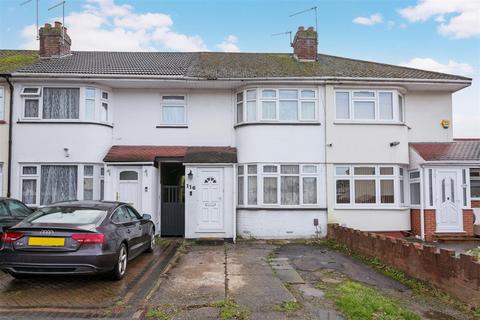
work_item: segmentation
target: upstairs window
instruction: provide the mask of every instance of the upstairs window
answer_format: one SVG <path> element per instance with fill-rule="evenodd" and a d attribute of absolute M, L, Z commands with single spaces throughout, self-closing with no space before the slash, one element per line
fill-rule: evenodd
<path fill-rule="evenodd" d="M 403 111 L 403 98 L 396 90 L 337 90 L 335 93 L 335 106 L 336 120 L 342 121 L 363 122 L 404 122 Z"/>
<path fill-rule="evenodd" d="M 42 119 L 79 119 L 79 104 L 80 88 L 44 88 L 43 93 L 43 108 Z"/>
<path fill-rule="evenodd" d="M 179 95 L 171 96 L 162 96 L 162 100 L 161 123 L 165 125 L 186 125 L 186 107 L 185 96 Z"/>
<path fill-rule="evenodd" d="M 301 122 L 316 121 L 318 117 L 317 114 L 317 92 L 313 89 L 299 89 L 295 88 L 289 89 L 280 89 L 267 88 L 263 89 L 247 89 L 236 94 L 236 124 L 252 122 L 284 122 L 288 123 L 293 122 Z"/>
<path fill-rule="evenodd" d="M 24 87 L 21 92 L 21 96 L 23 101 L 23 109 L 22 118 L 26 120 L 47 120 L 54 121 L 61 120 L 76 121 L 86 121 L 93 122 L 97 121 L 108 122 L 108 93 L 97 88 L 93 87 L 46 87 L 42 88 L 38 87 Z M 105 101 L 105 94 L 107 98 Z"/>

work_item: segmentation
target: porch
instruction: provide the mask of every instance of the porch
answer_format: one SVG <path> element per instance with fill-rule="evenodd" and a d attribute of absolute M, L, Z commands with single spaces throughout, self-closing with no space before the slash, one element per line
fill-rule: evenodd
<path fill-rule="evenodd" d="M 410 145 L 410 153 L 411 163 L 409 174 L 411 213 L 411 228 L 413 234 L 427 241 L 478 241 L 475 224 L 480 223 L 475 214 L 479 214 L 479 203 L 475 200 L 479 196 L 480 160 L 480 140 L 462 140 L 449 143 L 415 143 Z"/>

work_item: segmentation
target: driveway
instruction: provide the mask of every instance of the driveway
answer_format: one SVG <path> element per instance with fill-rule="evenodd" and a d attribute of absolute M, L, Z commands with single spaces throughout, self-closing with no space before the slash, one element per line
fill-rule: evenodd
<path fill-rule="evenodd" d="M 368 289 L 374 289 L 378 296 L 393 301 L 406 311 L 414 313 L 424 319 L 458 320 L 471 319 L 471 315 L 459 310 L 442 300 L 417 295 L 408 288 L 356 259 L 325 247 L 291 243 L 277 244 L 256 241 L 212 246 L 195 244 L 188 246 L 186 251 L 169 271 L 146 303 L 147 307 L 144 314 L 146 319 L 271 319 L 326 319 L 331 320 L 347 318 L 339 311 L 329 292 L 347 282 L 355 282 Z"/>
<path fill-rule="evenodd" d="M 63 318 L 120 317 L 131 318 L 131 314 L 142 308 L 142 304 L 146 295 L 153 286 L 176 249 L 178 243 L 172 242 L 163 246 L 158 246 L 152 254 L 144 253 L 129 263 L 126 276 L 121 281 L 112 281 L 99 276 L 54 276 L 17 280 L 6 274 L 0 272 L 0 318 L 16 319 L 23 318 L 39 319 L 43 318 Z"/>

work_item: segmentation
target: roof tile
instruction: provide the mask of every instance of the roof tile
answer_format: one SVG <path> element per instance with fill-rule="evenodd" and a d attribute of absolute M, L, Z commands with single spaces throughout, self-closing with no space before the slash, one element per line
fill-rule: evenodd
<path fill-rule="evenodd" d="M 464 139 L 451 142 L 441 143 L 411 143 L 410 145 L 425 161 L 480 161 L 480 140 L 462 140 Z"/>

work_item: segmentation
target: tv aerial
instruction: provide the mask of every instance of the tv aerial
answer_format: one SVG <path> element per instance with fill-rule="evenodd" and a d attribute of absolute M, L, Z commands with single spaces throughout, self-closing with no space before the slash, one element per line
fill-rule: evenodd
<path fill-rule="evenodd" d="M 36 39 L 39 40 L 39 0 L 35 0 L 35 2 L 36 2 Z M 34 0 L 27 0 L 20 3 L 20 6 L 23 6 L 33 1 L 34 1 Z"/>
<path fill-rule="evenodd" d="M 62 44 L 64 43 L 65 33 L 65 7 L 66 1 L 61 1 L 61 2 L 56 4 L 48 9 L 48 11 L 51 11 L 53 9 L 58 8 L 56 7 L 62 6 Z"/>
<path fill-rule="evenodd" d="M 290 15 L 289 17 L 291 17 L 299 15 L 307 12 L 314 11 L 315 15 L 315 31 L 319 32 L 318 31 L 318 19 L 317 14 L 318 16 L 317 10 L 318 8 L 319 7 L 315 6 L 314 7 L 303 10 Z"/>
<path fill-rule="evenodd" d="M 275 33 L 270 36 L 277 36 L 284 35 L 288 34 L 289 36 L 290 41 L 289 44 L 292 45 L 292 31 L 285 31 L 287 32 Z"/>

